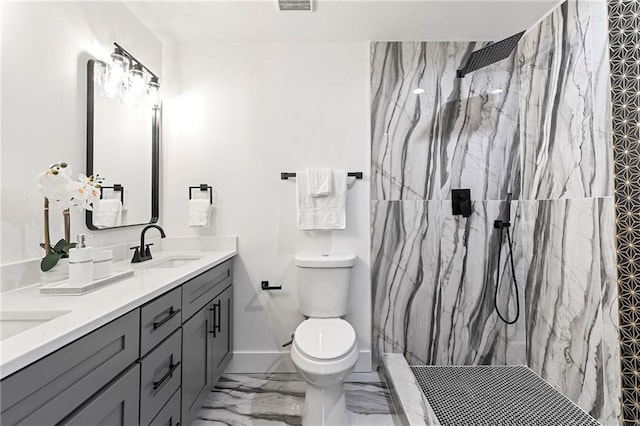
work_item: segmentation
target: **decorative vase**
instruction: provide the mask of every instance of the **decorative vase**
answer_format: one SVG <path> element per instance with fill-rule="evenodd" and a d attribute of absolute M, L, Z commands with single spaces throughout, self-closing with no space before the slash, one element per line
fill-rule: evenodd
<path fill-rule="evenodd" d="M 45 272 L 40 271 L 40 283 L 45 284 L 52 283 L 68 279 L 69 277 L 69 258 L 61 258 L 55 266 L 51 269 Z"/>

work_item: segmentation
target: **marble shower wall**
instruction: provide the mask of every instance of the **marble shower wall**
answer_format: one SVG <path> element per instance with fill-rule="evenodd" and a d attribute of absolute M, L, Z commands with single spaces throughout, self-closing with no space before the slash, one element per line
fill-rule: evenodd
<path fill-rule="evenodd" d="M 606 4 L 602 1 L 570 1 L 564 3 L 537 26 L 529 30 L 520 42 L 517 53 L 520 69 L 520 117 L 522 140 L 523 174 L 523 198 L 542 200 L 550 199 L 611 196 L 613 192 L 613 167 L 610 125 L 609 69 L 601 63 L 607 63 L 607 29 L 600 22 L 606 19 Z"/>
<path fill-rule="evenodd" d="M 372 200 L 433 200 L 450 199 L 451 188 L 471 188 L 473 198 L 477 200 L 503 200 L 508 192 L 519 194 L 520 169 L 518 115 L 518 73 L 514 57 L 459 79 L 455 77 L 456 71 L 471 52 L 482 47 L 484 43 L 448 42 L 437 43 L 403 42 L 372 43 L 371 62 L 372 88 Z M 419 87 L 425 92 L 417 95 L 412 92 Z"/>
<path fill-rule="evenodd" d="M 618 339 L 617 290 L 613 185 L 613 153 L 611 139 L 609 76 L 607 48 L 606 3 L 602 1 L 567 1 L 521 39 L 517 53 L 520 66 L 520 114 L 523 167 L 522 193 L 524 199 L 522 209 L 527 348 L 527 364 L 537 373 L 604 424 L 620 424 L 620 363 Z"/>
<path fill-rule="evenodd" d="M 493 219 L 498 216 L 504 203 L 499 201 L 473 202 L 471 218 L 464 219 L 451 216 L 449 201 L 375 201 L 372 206 L 373 250 L 375 254 L 371 279 L 376 284 L 374 300 L 374 349 L 377 354 L 388 352 L 403 353 L 411 365 L 431 364 L 448 365 L 525 364 L 525 323 L 522 318 L 513 326 L 508 327 L 497 319 L 494 309 L 494 293 L 497 270 L 502 276 L 500 298 L 503 302 L 502 311 L 510 318 L 515 317 L 514 296 L 509 285 L 512 275 L 504 245 L 500 265 L 497 265 L 498 233 L 493 229 Z M 519 284 L 523 282 L 521 243 L 516 239 L 513 243 L 516 274 Z M 513 201 L 512 212 L 513 229 L 520 229 L 520 218 Z M 524 300 L 522 292 L 519 298 L 523 307 Z"/>
<path fill-rule="evenodd" d="M 374 358 L 385 352 L 403 352 L 410 364 L 526 364 L 604 424 L 616 424 L 619 416 L 620 371 L 617 338 L 617 305 L 609 103 L 608 68 L 600 64 L 608 57 L 605 1 L 568 1 L 523 37 L 513 57 L 457 80 L 454 73 L 471 51 L 482 47 L 482 43 L 442 42 L 372 42 L 371 59 L 372 97 L 372 279 L 374 287 Z M 501 276 L 498 304 L 512 319 L 515 308 L 508 244 L 493 227 L 493 221 L 506 215 L 505 193 L 513 192 L 512 219 L 513 256 L 522 314 L 514 326 L 500 322 L 493 308 L 497 273 Z M 473 212 L 469 219 L 451 216 L 450 195 L 451 188 L 471 188 Z M 500 245 L 503 253 L 498 266 L 497 253 Z M 423 88 L 425 93 L 413 94 L 415 88 Z"/>
<path fill-rule="evenodd" d="M 513 191 L 519 197 L 520 179 L 518 73 L 515 57 L 458 80 L 456 75 L 466 56 L 484 44 L 463 42 L 411 43 L 372 43 L 372 239 L 374 298 L 374 356 L 386 352 L 403 352 L 411 364 L 525 364 L 525 322 L 522 314 L 515 326 L 508 327 L 499 321 L 494 309 L 494 296 L 497 274 L 501 276 L 499 302 L 509 319 L 515 317 L 515 300 L 507 239 L 499 240 L 499 232 L 493 228 L 493 221 L 506 215 L 506 194 Z M 469 219 L 451 216 L 451 188 L 471 188 L 473 212 Z M 511 210 L 515 274 L 520 286 L 524 282 L 517 202 L 513 202 Z M 499 246 L 503 252 L 500 264 L 496 261 Z M 413 94 L 415 88 L 423 88 L 425 93 Z"/>
<path fill-rule="evenodd" d="M 616 284 L 614 233 L 610 232 L 613 222 L 613 198 L 584 198 L 522 201 L 524 263 L 526 267 L 525 308 L 527 323 L 527 364 L 534 371 L 604 424 L 618 424 L 620 385 L 620 368 L 617 344 L 617 313 L 611 318 Z"/>

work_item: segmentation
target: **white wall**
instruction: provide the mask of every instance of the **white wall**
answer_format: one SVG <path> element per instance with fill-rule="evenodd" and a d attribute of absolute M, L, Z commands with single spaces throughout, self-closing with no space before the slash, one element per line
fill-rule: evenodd
<path fill-rule="evenodd" d="M 356 252 L 358 257 L 354 273 L 349 320 L 358 334 L 361 356 L 357 370 L 370 370 L 371 314 L 369 219 L 369 175 L 370 153 L 369 120 L 369 43 L 226 43 L 212 44 L 198 43 L 165 50 L 165 76 L 169 82 L 180 82 L 164 88 L 163 200 L 161 213 L 168 235 L 238 235 L 239 251 L 234 274 L 235 356 L 229 370 L 238 372 L 291 370 L 288 348 L 281 348 L 302 319 L 297 309 L 297 295 L 293 254 L 300 250 Z M 305 232 L 296 230 L 295 181 L 280 181 L 280 172 L 301 170 L 308 167 L 322 167 L 365 172 L 365 180 L 355 182 L 349 191 L 347 205 L 347 231 Z M 187 186 L 207 183 L 215 187 L 217 201 L 212 227 L 206 231 L 186 227 Z M 265 292 L 260 289 L 260 280 L 269 280 L 272 285 L 284 285 L 283 292 Z"/>
<path fill-rule="evenodd" d="M 44 254 L 38 243 L 43 242 L 42 197 L 37 189 L 36 176 L 54 162 L 63 160 L 72 164 L 74 176 L 85 171 L 86 141 L 86 65 L 88 59 L 95 57 L 106 60 L 113 49 L 112 42 L 117 41 L 153 70 L 160 70 L 162 63 L 162 44 L 123 4 L 116 2 L 1 2 L 2 71 L 1 76 L 1 200 L 1 241 L 0 263 L 4 263 L 40 257 Z M 134 240 L 139 233 L 140 227 L 125 230 L 109 230 L 96 232 L 95 246 Z M 72 211 L 72 235 L 79 232 L 90 233 L 85 226 L 84 212 Z M 63 237 L 61 216 L 51 215 L 52 241 Z"/>

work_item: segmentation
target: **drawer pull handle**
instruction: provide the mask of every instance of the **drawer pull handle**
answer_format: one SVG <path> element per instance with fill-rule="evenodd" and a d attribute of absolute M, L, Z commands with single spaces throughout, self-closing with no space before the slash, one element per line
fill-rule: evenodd
<path fill-rule="evenodd" d="M 221 300 L 219 300 L 213 304 L 213 307 L 209 308 L 209 311 L 212 311 L 213 328 L 208 333 L 215 335 L 212 337 L 216 338 L 216 332 L 221 332 Z"/>
<path fill-rule="evenodd" d="M 217 316 L 217 319 L 214 325 L 215 328 L 217 332 L 221 332 L 221 300 L 218 300 L 216 304 L 217 306 L 216 312 Z"/>
<path fill-rule="evenodd" d="M 157 329 L 177 315 L 181 311 L 180 309 L 174 310 L 173 306 L 172 306 L 167 316 L 160 321 L 156 322 L 153 322 L 153 329 L 155 330 Z"/>
<path fill-rule="evenodd" d="M 162 387 L 167 380 L 171 377 L 176 368 L 177 368 L 181 365 L 181 361 L 178 361 L 176 364 L 170 365 L 169 371 L 158 381 L 154 381 L 153 384 L 153 389 L 154 391 Z"/>

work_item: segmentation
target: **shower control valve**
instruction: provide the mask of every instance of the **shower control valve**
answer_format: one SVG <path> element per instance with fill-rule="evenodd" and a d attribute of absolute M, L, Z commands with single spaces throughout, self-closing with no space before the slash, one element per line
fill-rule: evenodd
<path fill-rule="evenodd" d="M 511 226 L 511 225 L 510 221 L 496 220 L 494 222 L 494 228 L 498 229 L 507 228 Z"/>

